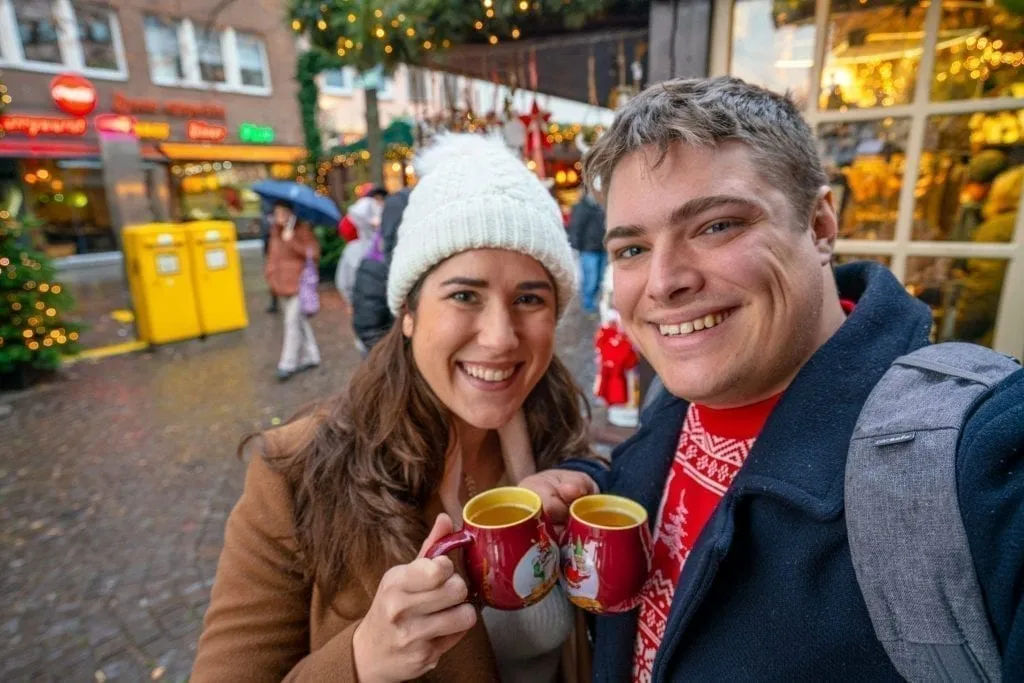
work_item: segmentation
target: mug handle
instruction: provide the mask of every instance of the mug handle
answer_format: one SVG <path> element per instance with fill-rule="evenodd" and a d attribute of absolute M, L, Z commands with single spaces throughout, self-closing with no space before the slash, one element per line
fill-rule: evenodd
<path fill-rule="evenodd" d="M 426 553 L 426 558 L 433 559 L 446 554 L 454 550 L 468 546 L 473 542 L 473 537 L 465 527 L 438 540 Z"/>

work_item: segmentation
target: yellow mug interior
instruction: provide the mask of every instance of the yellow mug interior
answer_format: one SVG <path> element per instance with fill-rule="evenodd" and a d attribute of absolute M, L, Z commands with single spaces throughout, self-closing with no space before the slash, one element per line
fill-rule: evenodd
<path fill-rule="evenodd" d="M 494 529 L 512 527 L 536 516 L 540 512 L 542 505 L 539 495 L 527 489 L 516 487 L 499 487 L 479 494 L 467 502 L 463 509 L 463 519 L 477 528 L 488 529 Z M 492 525 L 475 522 L 475 517 L 486 511 L 499 506 L 513 506 L 528 509 L 530 513 L 509 523 Z"/>
<path fill-rule="evenodd" d="M 582 497 L 573 502 L 569 511 L 571 516 L 578 521 L 590 527 L 608 530 L 620 530 L 631 529 L 647 522 L 648 515 L 644 507 L 632 500 L 619 496 L 607 494 L 596 494 Z M 608 511 L 622 513 L 633 519 L 633 523 L 625 526 L 604 526 L 588 520 L 590 513 Z"/>

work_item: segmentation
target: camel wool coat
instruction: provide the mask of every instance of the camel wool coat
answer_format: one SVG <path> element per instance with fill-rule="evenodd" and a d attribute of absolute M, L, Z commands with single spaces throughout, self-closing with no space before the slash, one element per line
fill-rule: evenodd
<path fill-rule="evenodd" d="M 278 682 L 356 683 L 352 641 L 354 632 L 370 606 L 376 587 L 362 582 L 349 585 L 327 605 L 318 587 L 305 580 L 298 558 L 293 517 L 293 490 L 285 476 L 270 469 L 259 452 L 254 452 L 248 465 L 243 494 L 228 518 L 224 544 L 190 683 Z M 421 681 L 480 683 L 498 681 L 497 667 L 482 619 Z M 590 681 L 590 652 L 582 617 L 578 615 L 576 631 L 563 648 L 561 680 L 567 683 Z M 272 456 L 312 426 L 309 418 L 266 433 L 262 445 Z"/>
<path fill-rule="evenodd" d="M 308 223 L 300 221 L 295 226 L 292 239 L 284 241 L 282 227 L 276 224 L 272 227 L 264 269 L 265 278 L 272 293 L 277 296 L 286 297 L 294 296 L 298 294 L 301 275 L 306 263 L 307 256 L 311 256 L 314 262 L 318 264 L 321 254 L 321 247 L 312 229 Z"/>

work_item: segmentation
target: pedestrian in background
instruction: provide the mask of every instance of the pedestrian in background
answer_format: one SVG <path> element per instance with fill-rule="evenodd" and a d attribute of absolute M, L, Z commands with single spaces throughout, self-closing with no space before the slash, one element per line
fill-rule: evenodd
<path fill-rule="evenodd" d="M 320 256 L 320 245 L 309 223 L 297 219 L 290 204 L 280 201 L 274 204 L 270 237 L 265 272 L 272 294 L 283 299 L 283 344 L 277 371 L 278 380 L 285 381 L 299 371 L 319 366 L 320 354 L 310 323 L 301 310 L 299 293 L 301 276 L 310 262 L 318 264 Z"/>
<path fill-rule="evenodd" d="M 273 208 L 264 204 L 261 208 L 260 223 L 259 222 L 261 239 L 263 243 L 263 252 L 265 265 L 268 257 L 273 221 Z M 271 288 L 270 293 L 270 304 L 266 311 L 268 314 L 275 314 L 279 311 L 278 298 Z"/>
<path fill-rule="evenodd" d="M 605 211 L 590 192 L 586 192 L 573 209 L 569 221 L 568 231 L 571 245 L 580 254 L 581 274 L 582 308 L 588 314 L 597 314 L 601 285 L 607 261 L 603 240 L 605 232 Z"/>
<path fill-rule="evenodd" d="M 345 246 L 336 271 L 335 284 L 351 310 L 352 291 L 358 266 L 370 248 L 375 236 L 379 230 L 384 203 L 387 193 L 381 188 L 375 188 L 379 192 L 373 191 L 354 201 L 346 213 L 346 219 L 353 225 L 356 232 L 356 238 L 348 242 Z"/>
<path fill-rule="evenodd" d="M 534 175 L 499 141 L 468 134 L 444 138 L 434 152 L 447 160 L 413 188 L 392 261 L 387 293 L 391 312 L 399 320 L 355 371 L 346 391 L 250 443 L 263 449 L 250 462 L 244 493 L 228 519 L 224 546 L 191 680 L 195 683 L 245 681 L 433 681 L 535 683 L 585 680 L 586 647 L 570 637 L 577 619 L 560 587 L 523 611 L 503 612 L 466 603 L 467 586 L 450 558 L 425 559 L 422 553 L 460 521 L 463 503 L 477 493 L 501 485 L 513 485 L 538 469 L 590 454 L 583 395 L 554 353 L 556 323 L 574 297 L 576 270 L 557 207 Z"/>
<path fill-rule="evenodd" d="M 387 296 L 387 284 L 390 261 L 397 241 L 399 229 L 412 188 L 406 187 L 386 197 L 384 204 L 380 228 L 374 240 L 376 247 L 372 246 L 368 258 L 364 258 L 358 267 L 353 287 L 352 307 L 353 311 L 352 323 L 355 334 L 368 351 L 388 333 L 395 321 L 388 307 Z M 433 153 L 435 148 L 429 148 L 418 155 L 412 162 L 420 182 L 436 164 L 437 154 Z"/>

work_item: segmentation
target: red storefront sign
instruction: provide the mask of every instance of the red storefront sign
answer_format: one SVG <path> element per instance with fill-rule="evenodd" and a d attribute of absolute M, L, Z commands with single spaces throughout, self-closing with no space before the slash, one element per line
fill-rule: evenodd
<path fill-rule="evenodd" d="M 128 116 L 113 114 L 100 114 L 95 117 L 94 122 L 94 126 L 99 133 L 127 135 L 133 136 L 136 135 L 135 128 L 135 121 L 132 117 Z"/>
<path fill-rule="evenodd" d="M 199 103 L 179 101 L 171 101 L 161 102 L 156 100 L 140 98 L 132 98 L 120 93 L 114 93 L 112 108 L 114 112 L 127 115 L 138 114 L 157 114 L 162 113 L 168 116 L 187 118 L 203 117 L 217 119 L 225 119 L 227 114 L 223 105 L 212 103 Z"/>
<path fill-rule="evenodd" d="M 228 132 L 226 127 L 221 125 L 208 123 L 204 121 L 196 120 L 190 120 L 187 124 L 187 137 L 191 140 L 201 142 L 221 142 L 226 138 Z"/>
<path fill-rule="evenodd" d="M 87 129 L 87 121 L 83 118 L 74 118 L 22 115 L 5 115 L 0 117 L 0 127 L 6 134 L 21 134 L 31 137 L 35 137 L 39 135 L 68 136 L 83 136 Z"/>
<path fill-rule="evenodd" d="M 77 74 L 69 73 L 63 73 L 54 77 L 50 84 L 50 92 L 55 104 L 61 111 L 74 116 L 85 116 L 91 113 L 96 107 L 98 98 L 96 89 L 89 80 Z"/>

